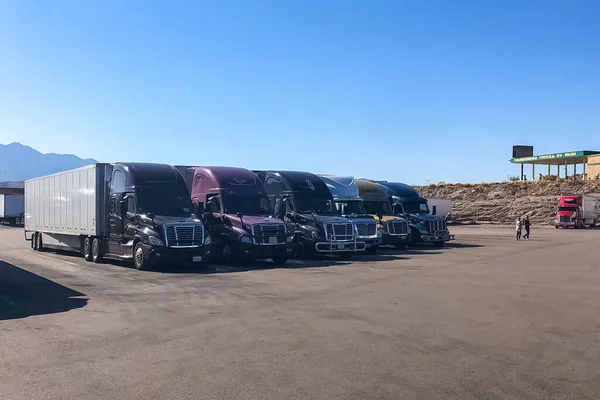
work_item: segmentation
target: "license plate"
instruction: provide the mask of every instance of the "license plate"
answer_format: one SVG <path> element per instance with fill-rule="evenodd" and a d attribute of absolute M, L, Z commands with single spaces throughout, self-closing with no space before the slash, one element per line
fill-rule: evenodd
<path fill-rule="evenodd" d="M 277 237 L 272 237 L 274 236 L 270 237 L 269 238 L 269 242 L 270 244 L 274 244 L 278 243 L 278 241 Z"/>
<path fill-rule="evenodd" d="M 202 262 L 203 258 L 202 256 L 194 256 L 192 261 L 195 262 Z"/>
<path fill-rule="evenodd" d="M 337 244 L 337 249 L 339 250 L 343 250 L 345 247 L 345 245 L 343 244 Z"/>

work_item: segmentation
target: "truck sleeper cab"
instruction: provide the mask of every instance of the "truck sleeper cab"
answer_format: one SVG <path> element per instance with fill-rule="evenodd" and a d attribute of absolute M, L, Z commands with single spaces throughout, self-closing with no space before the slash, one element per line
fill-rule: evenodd
<path fill-rule="evenodd" d="M 197 210 L 204 210 L 204 223 L 212 239 L 213 254 L 229 263 L 242 262 L 251 262 L 257 259 L 272 259 L 275 264 L 280 265 L 285 264 L 288 259 L 286 225 L 282 220 L 273 216 L 271 205 L 262 183 L 252 171 L 243 168 L 225 167 L 176 167 L 182 174 L 191 193 L 191 198 Z"/>
<path fill-rule="evenodd" d="M 202 262 L 209 251 L 210 239 L 206 237 L 203 224 L 192 212 L 192 205 L 189 193 L 181 176 L 172 166 L 161 164 L 119 162 L 114 164 L 99 163 L 77 169 L 26 181 L 25 186 L 25 238 L 32 241 L 32 249 L 41 251 L 45 248 L 61 249 L 81 252 L 87 261 L 99 262 L 104 258 L 130 260 L 138 270 L 148 269 L 153 264 Z"/>
<path fill-rule="evenodd" d="M 411 244 L 415 245 L 420 242 L 426 242 L 433 243 L 434 246 L 441 247 L 446 242 L 454 239 L 454 235 L 451 235 L 448 230 L 446 220 L 438 215 L 430 214 L 428 204 L 426 199 L 421 197 L 415 189 L 408 185 L 401 183 L 396 183 L 381 181 L 376 183 L 381 187 L 388 197 L 394 213 L 398 215 L 404 215 L 409 222 L 411 231 Z"/>
<path fill-rule="evenodd" d="M 368 180 L 356 180 L 359 196 L 363 199 L 363 203 L 366 212 L 376 218 L 378 225 L 378 229 L 382 238 L 382 245 L 389 245 L 394 246 L 399 249 L 405 248 L 410 241 L 411 235 L 409 225 L 405 219 L 394 214 L 386 194 L 379 186 Z"/>
<path fill-rule="evenodd" d="M 335 207 L 333 197 L 324 182 L 314 174 L 294 171 L 270 171 L 264 174 L 266 191 L 274 207 L 275 214 L 286 221 L 288 230 L 293 236 L 293 253 L 302 256 L 314 253 L 331 253 L 338 254 L 342 257 L 347 258 L 366 249 L 366 242 L 357 239 L 352 221 L 342 217 Z"/>
<path fill-rule="evenodd" d="M 366 213 L 363 203 L 363 199 L 359 197 L 359 191 L 354 179 L 354 177 L 348 176 L 318 175 L 327 186 L 334 200 L 335 205 L 339 213 L 352 221 L 358 240 L 364 241 L 367 246 L 366 252 L 375 253 L 382 243 L 382 236 L 381 232 L 377 227 L 377 222 L 374 217 Z"/>

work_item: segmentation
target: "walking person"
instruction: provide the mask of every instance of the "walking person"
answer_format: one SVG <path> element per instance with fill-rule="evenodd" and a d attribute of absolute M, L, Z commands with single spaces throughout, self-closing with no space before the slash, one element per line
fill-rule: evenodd
<path fill-rule="evenodd" d="M 521 217 L 518 217 L 516 223 L 516 239 L 518 242 L 521 238 L 522 228 L 522 224 Z"/>
<path fill-rule="evenodd" d="M 530 231 L 531 223 L 528 216 L 527 216 L 524 222 L 525 231 L 526 231 L 525 235 L 523 236 L 524 240 L 525 238 L 529 240 L 530 238 Z"/>

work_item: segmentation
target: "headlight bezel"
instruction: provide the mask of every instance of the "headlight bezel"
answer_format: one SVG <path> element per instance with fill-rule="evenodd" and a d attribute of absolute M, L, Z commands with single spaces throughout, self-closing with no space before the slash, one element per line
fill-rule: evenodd
<path fill-rule="evenodd" d="M 254 238 L 248 235 L 241 235 L 240 237 L 240 241 L 241 243 L 252 244 L 256 244 L 256 242 Z"/>
<path fill-rule="evenodd" d="M 156 236 L 152 235 L 150 235 L 149 237 L 148 235 L 147 243 L 152 246 L 160 247 L 164 247 L 165 245 L 162 239 Z"/>

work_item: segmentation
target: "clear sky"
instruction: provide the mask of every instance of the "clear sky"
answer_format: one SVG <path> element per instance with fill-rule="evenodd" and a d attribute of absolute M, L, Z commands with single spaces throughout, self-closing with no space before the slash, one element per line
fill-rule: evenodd
<path fill-rule="evenodd" d="M 374 0 L 171 1 L 1 0 L 0 5 L 0 143 L 19 141 L 44 152 L 71 153 L 104 161 L 131 160 L 200 165 L 230 165 L 261 169 L 293 169 L 401 181 L 412 183 L 504 180 L 519 169 L 509 164 L 512 144 L 532 144 L 538 153 L 600 148 L 600 1 Z"/>

